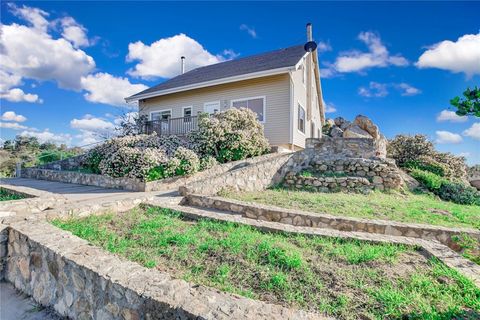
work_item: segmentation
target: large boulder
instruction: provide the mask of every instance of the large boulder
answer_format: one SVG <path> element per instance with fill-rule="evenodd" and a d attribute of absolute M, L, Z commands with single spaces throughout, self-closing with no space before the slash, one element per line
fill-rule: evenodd
<path fill-rule="evenodd" d="M 341 137 L 343 137 L 343 132 L 344 134 L 343 130 L 336 126 L 335 126 L 333 127 L 332 127 L 329 133 L 330 136 L 334 138 Z"/>
<path fill-rule="evenodd" d="M 347 120 L 342 117 L 338 117 L 334 119 L 334 121 L 335 125 L 341 129 L 344 130 L 351 124 L 351 122 Z"/>
<path fill-rule="evenodd" d="M 377 125 L 375 125 L 371 119 L 367 117 L 362 115 L 359 115 L 354 119 L 353 124 L 355 124 L 362 129 L 370 134 L 374 139 L 378 139 L 380 135 L 379 129 Z"/>
<path fill-rule="evenodd" d="M 344 130 L 343 135 L 344 138 L 364 138 L 373 139 L 373 137 L 366 131 L 361 128 L 357 125 L 355 124 L 351 124 Z"/>

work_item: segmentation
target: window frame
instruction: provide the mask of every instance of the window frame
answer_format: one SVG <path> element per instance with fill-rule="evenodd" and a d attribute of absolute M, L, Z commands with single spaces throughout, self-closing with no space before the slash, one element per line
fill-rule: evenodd
<path fill-rule="evenodd" d="M 297 131 L 305 135 L 306 123 L 306 111 L 304 106 L 299 102 L 297 102 Z M 303 111 L 303 131 L 301 130 L 299 125 L 300 123 L 300 107 Z"/>
<path fill-rule="evenodd" d="M 173 115 L 173 111 L 170 107 L 170 109 L 165 109 L 150 111 L 149 116 L 150 114 L 150 121 L 156 121 L 161 120 L 163 119 L 153 120 L 152 115 L 154 113 L 160 113 L 168 111 L 170 112 L 170 119 L 171 119 Z"/>
<path fill-rule="evenodd" d="M 193 113 L 193 106 L 185 106 L 183 107 L 182 108 L 182 112 L 183 122 L 187 122 L 188 123 L 192 121 Z M 185 110 L 187 109 L 190 109 L 190 116 L 187 117 L 185 114 Z"/>
<path fill-rule="evenodd" d="M 259 120 L 260 123 L 264 124 L 266 121 L 266 96 L 254 96 L 256 97 L 251 97 L 234 99 L 230 100 L 230 108 L 235 108 L 233 105 L 234 102 L 245 101 L 257 99 L 262 99 L 263 101 L 263 120 Z"/>

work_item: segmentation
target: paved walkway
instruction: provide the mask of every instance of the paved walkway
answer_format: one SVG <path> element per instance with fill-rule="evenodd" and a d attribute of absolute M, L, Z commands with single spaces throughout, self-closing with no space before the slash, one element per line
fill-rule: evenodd
<path fill-rule="evenodd" d="M 49 309 L 44 309 L 27 296 L 16 291 L 11 284 L 4 282 L 0 282 L 0 320 L 53 320 L 62 319 Z"/>
<path fill-rule="evenodd" d="M 93 186 L 49 181 L 45 180 L 41 180 L 21 178 L 9 178 L 7 179 L 0 179 L 0 184 L 27 187 L 62 195 L 68 200 L 73 201 L 82 201 L 123 195 L 128 194 L 132 196 L 133 192 L 123 190 L 109 189 Z"/>

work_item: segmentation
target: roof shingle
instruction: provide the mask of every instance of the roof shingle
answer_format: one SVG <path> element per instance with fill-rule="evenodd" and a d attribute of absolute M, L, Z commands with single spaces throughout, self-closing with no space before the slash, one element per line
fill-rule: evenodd
<path fill-rule="evenodd" d="M 306 53 L 302 44 L 290 47 L 273 51 L 210 65 L 197 68 L 177 76 L 157 85 L 138 93 L 130 97 L 131 98 L 145 94 L 199 83 L 252 73 L 257 72 L 271 70 L 286 67 L 295 66 L 298 62 Z"/>

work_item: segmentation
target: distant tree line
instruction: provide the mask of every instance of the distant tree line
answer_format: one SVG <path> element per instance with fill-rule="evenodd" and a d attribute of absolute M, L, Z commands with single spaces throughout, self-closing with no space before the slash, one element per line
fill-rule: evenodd
<path fill-rule="evenodd" d="M 10 177 L 14 175 L 16 163 L 21 162 L 24 167 L 28 167 L 42 164 L 74 156 L 84 152 L 81 148 L 76 147 L 70 148 L 64 144 L 58 145 L 48 142 L 44 143 L 40 143 L 36 137 L 22 136 L 18 135 L 13 139 L 4 141 L 2 146 L 0 148 L 0 177 Z"/>

